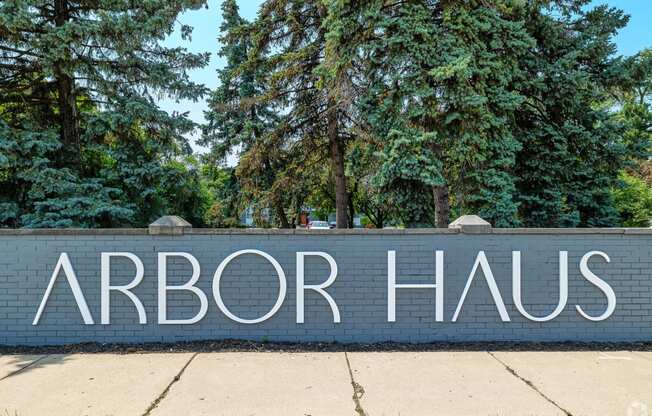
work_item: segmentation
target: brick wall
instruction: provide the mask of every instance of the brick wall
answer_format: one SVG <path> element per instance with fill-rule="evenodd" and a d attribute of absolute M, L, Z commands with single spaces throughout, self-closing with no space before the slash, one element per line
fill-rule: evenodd
<path fill-rule="evenodd" d="M 652 232 L 648 230 L 495 230 L 486 234 L 465 234 L 457 230 L 288 232 L 195 230 L 179 236 L 148 235 L 146 230 L 52 231 L 4 231 L 0 235 L 0 345 L 30 345 L 87 342 L 146 342 L 235 338 L 254 340 L 363 342 L 386 341 L 423 342 L 440 340 L 457 341 L 529 340 L 546 341 L 652 341 Z M 244 249 L 258 249 L 270 254 L 281 264 L 287 279 L 287 296 L 275 316 L 258 324 L 236 323 L 219 310 L 212 292 L 213 275 L 220 262 L 231 253 Z M 201 321 L 190 325 L 158 325 L 157 320 L 157 252 L 188 252 L 198 259 L 202 270 L 197 286 L 207 294 L 209 311 Z M 221 282 L 222 299 L 231 312 L 245 319 L 256 319 L 271 309 L 276 300 L 280 283 L 271 264 L 260 256 L 249 254 L 234 259 L 225 270 Z M 148 323 L 139 325 L 137 310 L 127 296 L 115 291 L 110 296 L 110 325 L 100 324 L 100 252 L 132 252 L 144 262 L 144 280 L 132 291 L 143 302 Z M 342 323 L 335 323 L 328 302 L 314 291 L 305 291 L 305 324 L 296 324 L 296 251 L 323 251 L 335 258 L 339 271 L 335 282 L 328 290 L 339 307 Z M 388 322 L 387 311 L 388 250 L 395 250 L 397 283 L 432 284 L 435 280 L 435 250 L 444 250 L 444 322 L 435 321 L 435 289 L 397 289 L 396 294 L 396 322 Z M 534 322 L 523 317 L 515 307 L 512 295 L 512 250 L 522 251 L 522 298 L 525 309 L 533 315 L 547 315 L 557 307 L 559 287 L 559 250 L 568 251 L 568 303 L 561 314 L 549 322 Z M 67 252 L 95 324 L 85 325 L 63 272 L 58 277 L 38 324 L 31 325 L 61 252 Z M 456 322 L 451 320 L 479 250 L 485 252 L 511 322 L 502 322 L 482 272 L 478 270 Z M 578 303 L 587 314 L 600 315 L 608 305 L 604 293 L 581 275 L 579 265 L 582 255 L 596 249 L 610 256 L 609 264 L 597 255 L 591 258 L 588 268 L 612 287 L 618 300 L 614 313 L 604 321 L 594 322 L 584 318 L 575 310 Z M 188 291 L 168 292 L 168 319 L 186 319 L 196 314 L 200 306 L 196 296 Z M 305 284 L 319 284 L 328 277 L 329 263 L 317 257 L 306 257 Z M 134 277 L 135 267 L 127 258 L 113 258 L 111 268 L 111 285 L 127 284 Z M 168 263 L 168 285 L 182 284 L 190 278 L 191 266 L 185 259 L 175 258 Z"/>

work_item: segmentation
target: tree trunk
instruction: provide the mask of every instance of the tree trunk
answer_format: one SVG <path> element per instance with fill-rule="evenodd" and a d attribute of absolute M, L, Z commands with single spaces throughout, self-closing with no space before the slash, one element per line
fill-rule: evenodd
<path fill-rule="evenodd" d="M 57 86 L 59 108 L 62 137 L 64 146 L 69 149 L 71 146 L 75 146 L 75 153 L 80 154 L 80 140 L 79 125 L 74 80 L 62 68 L 63 62 L 59 61 L 55 63 L 54 74 Z M 68 21 L 69 17 L 68 4 L 67 0 L 56 0 L 54 9 L 55 13 L 55 22 L 56 26 L 62 26 Z M 69 50 L 65 52 L 69 55 Z"/>
<path fill-rule="evenodd" d="M 280 224 L 280 228 L 290 228 L 290 225 L 284 209 L 281 203 L 277 202 L 274 205 L 274 207 L 276 212 L 277 220 L 278 220 Z"/>
<path fill-rule="evenodd" d="M 74 145 L 78 153 L 80 142 L 78 124 L 78 118 L 76 104 L 76 98 L 74 92 L 74 81 L 59 69 L 54 72 L 57 78 L 58 90 L 58 102 L 60 109 L 60 120 L 64 145 L 69 146 Z"/>
<path fill-rule="evenodd" d="M 348 205 L 348 227 L 350 228 L 354 228 L 354 224 L 355 210 L 353 202 L 353 198 L 349 195 L 347 193 Z"/>
<path fill-rule="evenodd" d="M 378 212 L 376 215 L 376 219 L 375 224 L 376 228 L 381 229 L 385 228 L 384 227 L 384 215 L 382 212 Z"/>
<path fill-rule="evenodd" d="M 331 162 L 335 183 L 336 209 L 336 228 L 347 228 L 349 224 L 348 216 L 349 198 L 346 185 L 346 181 L 344 165 L 343 145 L 338 133 L 337 109 L 334 100 L 330 99 L 328 101 L 329 109 L 327 113 L 327 131 L 331 155 Z"/>
<path fill-rule="evenodd" d="M 450 206 L 448 185 L 444 184 L 440 186 L 433 186 L 433 192 L 435 207 L 435 216 L 436 224 L 437 228 L 447 228 L 450 222 Z"/>

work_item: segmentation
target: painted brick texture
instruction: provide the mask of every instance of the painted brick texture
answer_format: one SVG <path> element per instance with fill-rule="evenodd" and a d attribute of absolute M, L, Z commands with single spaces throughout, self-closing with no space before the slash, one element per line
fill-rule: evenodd
<path fill-rule="evenodd" d="M 368 342 L 387 341 L 411 342 L 524 340 L 531 341 L 651 341 L 652 333 L 652 233 L 630 234 L 532 234 L 526 233 L 469 235 L 460 233 L 346 234 L 191 234 L 171 236 L 54 233 L 50 235 L 0 235 L 0 345 L 38 345 L 89 342 L 165 342 L 235 338 L 248 340 Z M 218 308 L 212 293 L 213 274 L 221 261 L 230 254 L 241 249 L 257 249 L 271 254 L 282 266 L 287 278 L 287 295 L 279 311 L 267 321 L 256 324 L 240 324 L 229 319 Z M 208 296 L 208 312 L 200 322 L 190 325 L 158 325 L 157 320 L 157 252 L 188 252 L 197 258 L 202 268 L 197 286 Z M 225 270 L 221 285 L 225 305 L 236 315 L 252 320 L 268 312 L 276 301 L 279 283 L 272 265 L 260 256 L 248 254 L 235 259 Z M 134 304 L 122 293 L 110 292 L 110 325 L 100 325 L 100 252 L 132 252 L 142 260 L 145 272 L 143 281 L 133 291 L 144 304 L 148 323 L 140 325 Z M 327 290 L 338 304 L 342 323 L 335 323 L 326 299 L 312 291 L 305 291 L 305 324 L 296 324 L 296 251 L 324 251 L 335 259 L 339 270 L 336 282 Z M 433 289 L 398 289 L 396 293 L 396 322 L 387 322 L 387 250 L 396 250 L 397 283 L 435 283 L 435 250 L 444 250 L 444 322 L 435 322 L 435 293 Z M 550 322 L 532 322 L 518 313 L 512 298 L 512 250 L 522 251 L 522 297 L 525 308 L 533 315 L 548 315 L 558 303 L 560 249 L 568 251 L 569 298 L 563 313 Z M 59 275 L 38 326 L 31 325 L 61 252 L 67 252 L 96 324 L 85 325 L 63 273 Z M 485 251 L 511 321 L 502 322 L 480 269 L 477 273 L 457 322 L 450 322 L 479 250 Z M 610 255 L 610 263 L 595 255 L 589 263 L 590 269 L 612 287 L 617 297 L 616 311 L 605 321 L 593 322 L 581 317 L 575 309 L 577 303 L 589 314 L 600 315 L 608 304 L 603 293 L 580 275 L 579 262 L 584 254 L 595 249 Z M 196 314 L 200 304 L 192 292 L 168 291 L 168 319 L 186 319 Z M 305 266 L 306 284 L 319 284 L 327 278 L 329 270 L 326 260 L 307 256 Z M 125 258 L 112 259 L 111 284 L 127 284 L 134 277 L 135 267 Z M 189 279 L 192 270 L 188 262 L 177 257 L 168 263 L 168 285 L 181 284 Z"/>

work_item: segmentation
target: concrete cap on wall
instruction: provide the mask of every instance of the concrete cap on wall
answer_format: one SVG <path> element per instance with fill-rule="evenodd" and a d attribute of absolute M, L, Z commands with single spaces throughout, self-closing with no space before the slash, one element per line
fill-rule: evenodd
<path fill-rule="evenodd" d="M 179 235 L 184 234 L 185 230 L 189 230 L 193 227 L 189 222 L 178 216 L 163 216 L 149 225 L 148 229 L 150 235 Z"/>
<path fill-rule="evenodd" d="M 476 215 L 463 215 L 448 225 L 449 228 L 460 229 L 461 233 L 475 234 L 490 233 L 492 229 L 491 224 L 483 219 Z"/>

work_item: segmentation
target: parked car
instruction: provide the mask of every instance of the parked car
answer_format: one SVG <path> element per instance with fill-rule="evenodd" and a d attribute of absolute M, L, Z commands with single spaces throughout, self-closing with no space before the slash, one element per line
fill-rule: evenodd
<path fill-rule="evenodd" d="M 326 221 L 312 221 L 308 224 L 307 228 L 309 229 L 326 230 L 330 229 L 329 223 Z"/>

